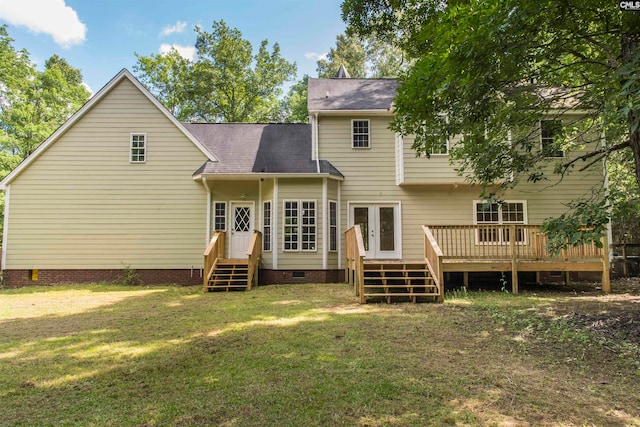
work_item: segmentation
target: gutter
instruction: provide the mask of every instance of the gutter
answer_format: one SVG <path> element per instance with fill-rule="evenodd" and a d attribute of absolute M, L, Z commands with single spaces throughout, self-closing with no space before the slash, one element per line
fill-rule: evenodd
<path fill-rule="evenodd" d="M 317 167 L 317 173 L 320 174 L 321 170 L 320 171 L 319 154 L 319 149 L 318 145 L 319 141 L 318 134 L 318 114 L 316 111 L 315 115 L 314 124 L 313 134 L 314 142 L 313 140 L 314 154 L 315 158 Z"/>

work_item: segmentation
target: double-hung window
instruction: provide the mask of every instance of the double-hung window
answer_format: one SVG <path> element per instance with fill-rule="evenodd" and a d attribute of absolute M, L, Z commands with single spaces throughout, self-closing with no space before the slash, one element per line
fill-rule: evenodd
<path fill-rule="evenodd" d="M 542 152 L 545 157 L 556 158 L 560 158 L 564 157 L 564 153 L 558 145 L 557 137 L 562 133 L 562 122 L 559 120 L 542 120 L 540 124 L 541 146 Z"/>
<path fill-rule="evenodd" d="M 226 231 L 226 209 L 227 205 L 226 202 L 214 202 L 214 231 Z"/>
<path fill-rule="evenodd" d="M 527 219 L 526 206 L 526 201 L 506 201 L 502 203 L 492 202 L 474 201 L 474 222 L 479 226 L 476 233 L 476 244 L 508 244 L 511 240 L 510 231 L 511 227 L 506 227 L 503 225 L 522 224 L 526 224 Z M 522 227 L 515 227 L 515 243 L 524 243 L 526 234 Z"/>
<path fill-rule="evenodd" d="M 329 251 L 337 251 L 338 238 L 337 227 L 337 201 L 328 201 L 329 209 Z"/>
<path fill-rule="evenodd" d="M 284 251 L 315 251 L 317 238 L 316 211 L 316 202 L 304 200 L 284 200 L 283 245 Z"/>
<path fill-rule="evenodd" d="M 265 201 L 263 204 L 263 251 L 271 251 L 272 227 L 272 214 L 271 201 Z"/>
<path fill-rule="evenodd" d="M 370 148 L 370 120 L 357 120 L 353 119 L 352 122 L 352 148 Z"/>
<path fill-rule="evenodd" d="M 130 136 L 130 163 L 146 163 L 146 133 L 132 133 Z"/>

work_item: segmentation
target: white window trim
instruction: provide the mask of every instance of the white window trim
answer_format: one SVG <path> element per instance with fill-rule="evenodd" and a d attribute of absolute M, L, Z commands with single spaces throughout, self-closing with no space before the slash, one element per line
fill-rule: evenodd
<path fill-rule="evenodd" d="M 485 200 L 473 200 L 473 225 L 498 225 L 496 226 L 504 225 L 506 226 L 511 225 L 528 225 L 528 209 L 527 200 L 504 200 L 503 203 L 521 203 L 523 206 L 523 222 L 503 222 L 502 217 L 502 205 L 499 205 L 498 216 L 498 223 L 478 223 L 477 218 L 477 207 L 488 202 Z M 508 240 L 504 239 L 502 233 L 500 233 L 498 241 L 481 242 L 479 238 L 479 233 L 477 229 L 475 233 L 475 245 L 509 245 L 510 243 Z M 526 232 L 524 240 L 520 242 L 516 242 L 517 245 L 524 245 L 528 244 Z"/>
<path fill-rule="evenodd" d="M 544 119 L 539 121 L 538 126 L 539 124 L 539 140 L 541 153 L 542 153 L 544 158 L 549 159 L 561 159 L 566 157 L 566 154 L 564 150 L 561 150 L 562 154 L 561 156 L 547 156 L 544 149 L 544 145 L 542 133 L 542 122 L 554 122 L 556 121 L 561 123 L 561 126 L 563 126 L 562 121 L 557 119 Z M 555 142 L 555 137 L 554 135 L 553 142 Z"/>
<path fill-rule="evenodd" d="M 447 139 L 446 144 L 446 152 L 444 153 L 429 153 L 429 156 L 432 157 L 448 157 L 450 154 L 450 141 L 451 140 Z"/>
<path fill-rule="evenodd" d="M 327 247 L 329 252 L 337 252 L 340 244 L 340 237 L 338 233 L 339 216 L 338 207 L 338 202 L 329 198 L 327 206 L 327 224 L 328 232 L 327 243 Z M 335 249 L 331 249 L 331 228 L 335 228 L 336 232 L 336 245 Z M 330 218 L 331 210 L 331 206 L 333 203 L 335 207 L 336 217 L 336 222 L 335 226 L 331 226 L 331 216 Z"/>
<path fill-rule="evenodd" d="M 143 164 L 147 162 L 148 156 L 148 140 L 147 133 L 143 132 L 134 132 L 130 133 L 129 156 L 129 162 L 132 164 Z M 144 161 L 137 161 L 133 160 L 133 136 L 144 136 Z"/>
<path fill-rule="evenodd" d="M 227 201 L 216 201 L 214 200 L 212 204 L 213 209 L 212 210 L 213 213 L 212 218 L 213 219 L 212 224 L 213 230 L 214 232 L 219 231 L 221 231 L 226 232 L 228 229 L 229 221 L 229 214 L 228 205 Z M 225 228 L 221 230 L 217 230 L 216 227 L 216 217 L 217 219 L 216 210 L 216 205 L 218 204 L 223 204 L 224 206 L 224 218 Z"/>
<path fill-rule="evenodd" d="M 355 150 L 366 150 L 371 149 L 372 144 L 371 127 L 371 123 L 370 119 L 352 119 L 351 122 L 351 148 Z M 357 122 L 355 121 L 363 122 L 367 122 L 368 136 L 368 146 L 364 147 L 355 147 L 354 144 L 354 122 Z"/>
<path fill-rule="evenodd" d="M 282 226 L 282 252 L 317 252 L 319 244 L 318 237 L 319 237 L 318 230 L 318 204 L 316 199 L 283 199 L 282 204 L 283 223 Z M 306 202 L 310 202 L 314 203 L 314 209 L 315 213 L 314 217 L 315 237 L 315 245 L 314 249 L 302 249 L 303 240 L 302 239 L 302 227 L 303 229 L 302 219 L 303 211 L 302 204 Z M 297 245 L 297 249 L 285 249 L 285 228 L 287 227 L 286 222 L 286 203 L 293 202 L 298 203 L 298 221 L 297 225 L 298 229 Z"/>
<path fill-rule="evenodd" d="M 274 204 L 272 200 L 264 200 L 262 203 L 262 227 L 263 239 L 265 236 L 265 232 L 264 232 L 266 216 L 264 214 L 265 206 L 268 202 L 270 205 L 270 217 L 269 215 L 270 223 L 269 225 L 270 229 L 270 236 L 269 245 L 270 249 L 264 249 L 264 243 L 266 242 L 266 238 L 263 242 L 263 249 L 262 247 L 263 252 L 273 252 L 273 244 L 274 226 L 273 221 L 274 215 L 273 208 Z"/>

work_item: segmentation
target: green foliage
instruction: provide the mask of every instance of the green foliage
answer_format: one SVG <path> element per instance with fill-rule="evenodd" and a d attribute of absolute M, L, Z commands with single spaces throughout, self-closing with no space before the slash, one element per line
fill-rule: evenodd
<path fill-rule="evenodd" d="M 341 34 L 336 37 L 336 45 L 329 50 L 326 59 L 317 60 L 317 70 L 319 78 L 334 78 L 341 64 L 345 67 L 352 78 L 396 78 L 407 68 L 409 62 L 405 60 L 405 56 L 401 49 L 375 36 L 360 37 L 352 34 Z"/>
<path fill-rule="evenodd" d="M 559 180 L 572 171 L 601 165 L 601 160 L 618 151 L 630 153 L 635 186 L 640 185 L 640 14 L 621 12 L 615 5 L 605 7 L 597 0 L 581 0 L 521 2 L 516 0 L 451 2 L 427 1 L 345 0 L 342 7 L 350 32 L 364 37 L 373 34 L 391 41 L 417 61 L 401 78 L 402 85 L 395 103 L 397 116 L 391 127 L 401 134 L 416 134 L 415 151 L 426 154 L 441 139 L 464 135 L 463 141 L 451 150 L 451 157 L 467 180 L 481 185 L 484 196 L 500 197 L 501 192 L 524 181 Z M 564 119 L 565 129 L 555 148 L 563 149 L 569 156 L 552 161 L 541 154 L 537 123 L 542 119 Z M 571 205 L 574 213 L 563 218 L 564 224 L 578 230 L 585 224 L 574 221 L 594 220 L 594 230 L 602 230 L 594 212 L 601 206 L 602 192 L 588 203 L 596 203 L 589 209 L 581 201 Z M 570 110 L 579 110 L 581 115 L 564 115 Z M 589 151 L 575 154 L 578 149 Z"/>
<path fill-rule="evenodd" d="M 81 72 L 58 55 L 54 55 L 45 61 L 43 71 L 38 71 L 30 61 L 28 51 L 15 51 L 5 25 L 0 30 L 0 74 L 2 78 L 0 86 L 0 172 L 3 177 L 7 174 L 21 161 L 31 154 L 47 137 L 88 100 L 90 94 L 83 85 Z"/>
<path fill-rule="evenodd" d="M 138 75 L 141 81 L 174 116 L 180 120 L 188 120 L 193 111 L 193 106 L 190 101 L 194 83 L 192 79 L 193 65 L 190 61 L 180 55 L 176 49 L 172 48 L 168 53 L 159 55 L 153 54 L 147 57 L 135 54 L 139 62 L 132 68 Z"/>
<path fill-rule="evenodd" d="M 137 54 L 138 62 L 134 68 L 142 82 L 160 101 L 180 119 L 213 122 L 263 122 L 280 121 L 282 117 L 280 100 L 283 84 L 293 79 L 297 66 L 281 57 L 280 46 L 276 43 L 269 49 L 267 40 L 263 40 L 255 55 L 251 43 L 242 37 L 242 33 L 237 28 L 231 28 L 223 21 L 214 21 L 210 33 L 196 26 L 196 40 L 197 58 L 193 63 L 183 58 L 174 50 L 165 55 L 152 55 L 145 57 Z"/>
<path fill-rule="evenodd" d="M 282 108 L 286 113 L 285 121 L 291 123 L 308 123 L 308 80 L 309 76 L 305 74 L 301 80 L 291 86 L 287 96 L 283 102 Z"/>
<path fill-rule="evenodd" d="M 126 286 L 138 286 L 143 284 L 143 283 L 138 273 L 134 268 L 129 265 L 124 265 L 122 272 L 122 276 L 118 284 Z"/>

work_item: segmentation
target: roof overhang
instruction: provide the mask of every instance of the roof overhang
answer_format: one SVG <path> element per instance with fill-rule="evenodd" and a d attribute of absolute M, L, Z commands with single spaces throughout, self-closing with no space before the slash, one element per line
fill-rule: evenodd
<path fill-rule="evenodd" d="M 219 181 L 225 181 L 242 180 L 246 181 L 269 178 L 328 178 L 341 181 L 345 178 L 327 173 L 230 173 L 226 174 L 222 173 L 218 174 L 212 173 L 201 173 L 199 174 L 193 175 L 193 180 L 198 181 L 204 179 L 212 181 L 216 180 Z"/>
<path fill-rule="evenodd" d="M 393 116 L 393 109 L 373 109 L 367 110 L 363 109 L 361 110 L 309 110 L 309 114 L 321 114 L 341 116 L 352 116 L 356 115 L 377 116 Z"/>
<path fill-rule="evenodd" d="M 218 162 L 217 158 L 174 117 L 132 74 L 127 69 L 123 69 L 115 76 L 98 92 L 88 100 L 85 104 L 42 143 L 39 147 L 0 182 L 0 190 L 5 190 L 8 185 L 42 154 L 59 138 L 72 126 L 77 122 L 90 110 L 108 94 L 116 86 L 124 79 L 128 80 L 148 99 L 211 161 Z"/>

